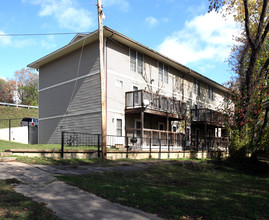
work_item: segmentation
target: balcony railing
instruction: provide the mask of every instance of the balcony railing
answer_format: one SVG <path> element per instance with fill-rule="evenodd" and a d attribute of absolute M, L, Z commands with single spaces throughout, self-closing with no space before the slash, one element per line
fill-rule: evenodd
<path fill-rule="evenodd" d="M 210 109 L 204 108 L 202 109 L 192 109 L 191 112 L 191 120 L 194 122 L 206 122 L 218 125 L 222 125 L 224 121 L 223 120 L 223 114 L 219 112 Z"/>
<path fill-rule="evenodd" d="M 192 135 L 191 138 L 191 147 L 196 150 L 198 151 L 199 150 L 209 151 L 216 150 L 228 151 L 229 142 L 229 138 L 227 137 L 218 137 L 206 136 L 202 136 Z"/>
<path fill-rule="evenodd" d="M 134 145 L 138 147 L 145 146 L 162 146 L 178 148 L 183 149 L 184 144 L 185 140 L 185 134 L 168 131 L 164 131 L 151 129 L 143 129 L 143 135 L 141 129 L 127 128 L 126 130 L 126 134 L 129 139 L 133 137 L 136 137 L 137 141 L 138 142 Z"/>
<path fill-rule="evenodd" d="M 180 118 L 184 118 L 186 115 L 187 106 L 186 103 L 180 101 L 175 99 L 176 98 L 171 98 L 153 93 L 142 90 L 137 90 L 139 91 L 134 91 L 126 92 L 126 103 L 125 105 L 126 109 L 143 108 L 147 110 L 154 110 L 162 112 L 164 112 L 172 114 L 177 114 Z"/>

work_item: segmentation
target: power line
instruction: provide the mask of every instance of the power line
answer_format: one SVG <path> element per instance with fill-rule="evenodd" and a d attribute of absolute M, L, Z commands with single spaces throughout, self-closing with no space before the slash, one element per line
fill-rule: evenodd
<path fill-rule="evenodd" d="M 74 32 L 70 33 L 32 33 L 26 34 L 28 33 L 12 34 L 0 34 L 0 37 L 13 36 L 38 36 L 53 35 L 65 35 L 80 34 L 88 34 L 91 32 Z"/>

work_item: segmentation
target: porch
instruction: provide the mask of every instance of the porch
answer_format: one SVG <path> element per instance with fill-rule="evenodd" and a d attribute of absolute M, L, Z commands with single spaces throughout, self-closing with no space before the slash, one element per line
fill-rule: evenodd
<path fill-rule="evenodd" d="M 223 152 L 228 153 L 229 139 L 228 137 L 216 137 L 205 135 L 201 135 L 199 136 L 195 135 L 191 135 L 191 144 L 190 146 L 192 150 L 201 151 L 207 151 L 207 152 L 220 150 L 221 151 L 225 151 Z"/>
<path fill-rule="evenodd" d="M 166 151 L 164 150 L 171 151 L 182 151 L 184 150 L 185 142 L 185 134 L 183 133 L 174 132 L 170 131 L 163 131 L 151 129 L 143 129 L 143 134 L 141 133 L 141 129 L 128 128 L 127 130 L 126 128 L 126 146 L 128 146 L 137 150 L 158 150 L 160 149 Z M 132 141 L 133 137 L 135 141 L 135 142 Z"/>
<path fill-rule="evenodd" d="M 169 149 L 171 147 L 175 150 L 182 150 L 185 142 L 185 131 L 187 104 L 176 99 L 143 90 L 134 91 L 126 92 L 125 99 L 125 136 L 128 137 L 126 141 L 126 145 L 131 146 L 136 149 L 147 150 L 150 148 L 156 148 L 160 147 Z M 136 143 L 130 143 L 131 139 L 136 140 Z M 185 123 L 181 123 L 180 121 L 185 121 Z M 184 124 L 184 128 L 182 128 L 182 124 Z"/>

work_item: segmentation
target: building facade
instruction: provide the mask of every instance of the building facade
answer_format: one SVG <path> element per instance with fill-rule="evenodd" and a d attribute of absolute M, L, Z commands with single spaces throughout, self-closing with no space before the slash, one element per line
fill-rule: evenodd
<path fill-rule="evenodd" d="M 220 111 L 224 106 L 228 91 L 225 87 L 141 44 L 107 27 L 104 27 L 104 62 L 106 79 L 107 123 L 108 145 L 111 138 L 117 136 L 117 145 L 126 145 L 132 137 L 136 138 L 135 148 L 145 149 L 149 146 L 171 146 L 179 150 L 184 146 L 192 146 L 198 149 L 203 146 L 208 146 L 223 141 L 224 131 L 222 117 Z M 101 106 L 99 62 L 99 50 L 98 31 L 85 36 L 78 35 L 66 46 L 28 65 L 33 68 L 39 69 L 39 143 L 60 143 L 60 131 L 72 131 L 95 134 L 101 134 Z M 130 137 L 127 141 L 125 137 Z"/>

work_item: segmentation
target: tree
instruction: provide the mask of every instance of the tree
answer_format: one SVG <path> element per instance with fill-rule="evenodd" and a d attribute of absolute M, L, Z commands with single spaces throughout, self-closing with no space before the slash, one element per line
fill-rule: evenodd
<path fill-rule="evenodd" d="M 27 69 L 23 68 L 20 70 L 15 72 L 14 75 L 14 81 L 15 81 L 17 85 L 16 85 L 18 93 L 19 98 L 21 102 L 21 104 L 30 105 L 38 105 L 38 74 L 34 72 L 33 71 L 32 69 L 28 68 Z"/>
<path fill-rule="evenodd" d="M 220 11 L 225 15 L 233 13 L 235 21 L 239 23 L 242 28 L 242 32 L 241 36 L 237 38 L 238 44 L 234 46 L 229 61 L 232 67 L 232 69 L 236 74 L 236 78 L 230 81 L 228 84 L 231 91 L 231 98 L 235 106 L 235 111 L 233 112 L 235 119 L 231 127 L 232 141 L 232 150 L 243 148 L 253 152 L 262 147 L 261 142 L 262 138 L 265 134 L 265 128 L 268 120 L 262 108 L 263 102 L 268 99 L 269 89 L 268 82 L 269 76 L 269 72 L 268 68 L 269 64 L 269 38 L 268 34 L 269 28 L 269 0 L 209 0 L 209 11 L 215 10 Z"/>
<path fill-rule="evenodd" d="M 13 103 L 13 102 L 12 95 L 13 97 L 12 91 L 10 85 L 10 83 L 2 79 L 0 79 L 0 101 L 3 102 L 9 103 Z"/>

